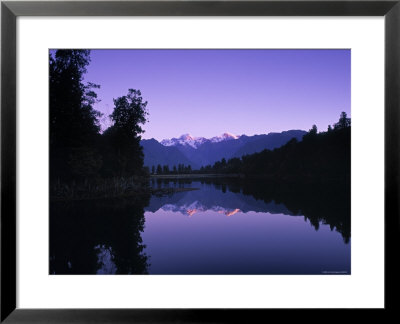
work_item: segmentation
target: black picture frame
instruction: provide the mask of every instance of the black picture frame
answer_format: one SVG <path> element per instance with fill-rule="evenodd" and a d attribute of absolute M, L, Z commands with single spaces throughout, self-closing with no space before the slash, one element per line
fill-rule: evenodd
<path fill-rule="evenodd" d="M 400 133 L 400 0 L 344 1 L 326 0 L 302 1 L 298 0 L 224 1 L 168 1 L 161 1 L 37 1 L 1 1 L 1 8 L 1 296 L 1 322 L 10 323 L 76 323 L 99 322 L 105 323 L 180 322 L 244 322 L 257 322 L 271 312 L 275 313 L 279 310 L 263 309 L 97 309 L 16 309 L 16 189 L 16 137 L 17 133 L 16 116 L 16 20 L 18 16 L 385 16 L 385 190 L 385 309 L 374 312 L 379 316 L 386 315 L 391 311 L 396 311 L 397 301 L 396 295 L 399 281 L 395 262 L 399 255 L 400 209 L 399 197 Z M 301 315 L 309 313 L 304 310 L 293 310 Z M 372 312 L 364 312 L 370 317 Z"/>

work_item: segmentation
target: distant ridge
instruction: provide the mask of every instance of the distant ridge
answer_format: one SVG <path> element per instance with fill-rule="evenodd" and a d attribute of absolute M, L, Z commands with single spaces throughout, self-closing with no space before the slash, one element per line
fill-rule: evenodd
<path fill-rule="evenodd" d="M 216 136 L 209 139 L 202 137 L 195 137 L 189 134 L 185 134 L 177 138 L 165 139 L 160 142 L 154 139 L 140 141 L 143 147 L 144 157 L 144 165 L 150 167 L 159 165 L 169 165 L 170 169 L 179 164 L 191 165 L 192 169 L 198 169 L 202 166 L 213 164 L 217 161 L 223 158 L 228 159 L 254 153 L 259 152 L 265 149 L 272 149 L 280 147 L 293 138 L 301 141 L 303 136 L 306 132 L 302 130 L 291 130 L 278 133 L 273 133 L 251 136 L 243 135 L 239 136 L 226 132 L 220 136 Z"/>
<path fill-rule="evenodd" d="M 144 165 L 150 168 L 154 165 L 156 168 L 158 164 L 162 165 L 167 165 L 171 168 L 175 165 L 181 164 L 190 165 L 194 168 L 198 167 L 196 163 L 189 159 L 177 148 L 173 146 L 164 146 L 154 139 L 148 140 L 142 140 L 141 144 L 143 148 L 144 158 Z"/>

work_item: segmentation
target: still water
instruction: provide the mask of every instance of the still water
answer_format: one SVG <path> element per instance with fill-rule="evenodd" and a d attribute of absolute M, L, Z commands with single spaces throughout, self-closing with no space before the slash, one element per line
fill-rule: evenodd
<path fill-rule="evenodd" d="M 194 188 L 198 190 L 178 192 L 164 196 L 143 196 L 140 200 L 93 201 L 66 203 L 52 203 L 50 211 L 50 274 L 350 274 L 350 197 L 346 190 L 330 186 L 326 188 L 307 186 L 288 186 L 268 185 L 262 182 L 241 183 L 237 180 L 182 180 L 153 180 L 153 187 Z"/>

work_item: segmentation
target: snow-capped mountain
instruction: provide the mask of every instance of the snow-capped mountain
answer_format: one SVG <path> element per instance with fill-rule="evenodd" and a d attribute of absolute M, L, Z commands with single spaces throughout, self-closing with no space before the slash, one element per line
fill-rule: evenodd
<path fill-rule="evenodd" d="M 209 140 L 214 143 L 225 141 L 228 140 L 232 140 L 237 139 L 240 137 L 233 134 L 227 132 L 219 136 L 213 137 Z"/>
<path fill-rule="evenodd" d="M 193 137 L 192 135 L 188 134 L 184 134 L 179 137 L 180 138 L 165 139 L 160 142 L 162 145 L 167 146 L 178 146 L 176 145 L 190 146 L 196 149 L 201 145 L 207 142 L 217 143 L 220 142 L 230 140 L 238 139 L 239 137 L 230 133 L 226 132 L 220 136 L 216 136 L 209 139 L 207 139 L 203 137 Z"/>
<path fill-rule="evenodd" d="M 179 137 L 180 138 L 165 139 L 160 142 L 162 145 L 167 146 L 187 145 L 196 148 L 202 144 L 207 141 L 207 139 L 203 137 L 194 137 L 189 134 L 184 134 Z"/>

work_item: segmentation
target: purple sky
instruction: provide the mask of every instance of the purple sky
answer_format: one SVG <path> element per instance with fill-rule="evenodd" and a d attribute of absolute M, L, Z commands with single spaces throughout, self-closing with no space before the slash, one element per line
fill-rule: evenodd
<path fill-rule="evenodd" d="M 148 101 L 149 121 L 144 127 L 145 131 L 142 138 L 154 138 L 158 140 L 179 136 L 186 133 L 196 136 L 212 137 L 227 132 L 239 135 L 244 134 L 249 135 L 276 132 L 292 129 L 310 129 L 313 124 L 317 125 L 319 130 L 326 130 L 327 126 L 337 121 L 341 112 L 345 110 L 350 118 L 351 90 L 350 68 L 351 60 L 351 50 L 91 50 L 91 60 L 85 80 L 102 85 L 97 91 L 100 101 L 95 108 L 108 116 L 113 110 L 113 99 L 126 94 L 129 88 L 140 89 L 144 99 Z M 107 121 L 103 120 L 103 125 L 109 125 Z"/>

